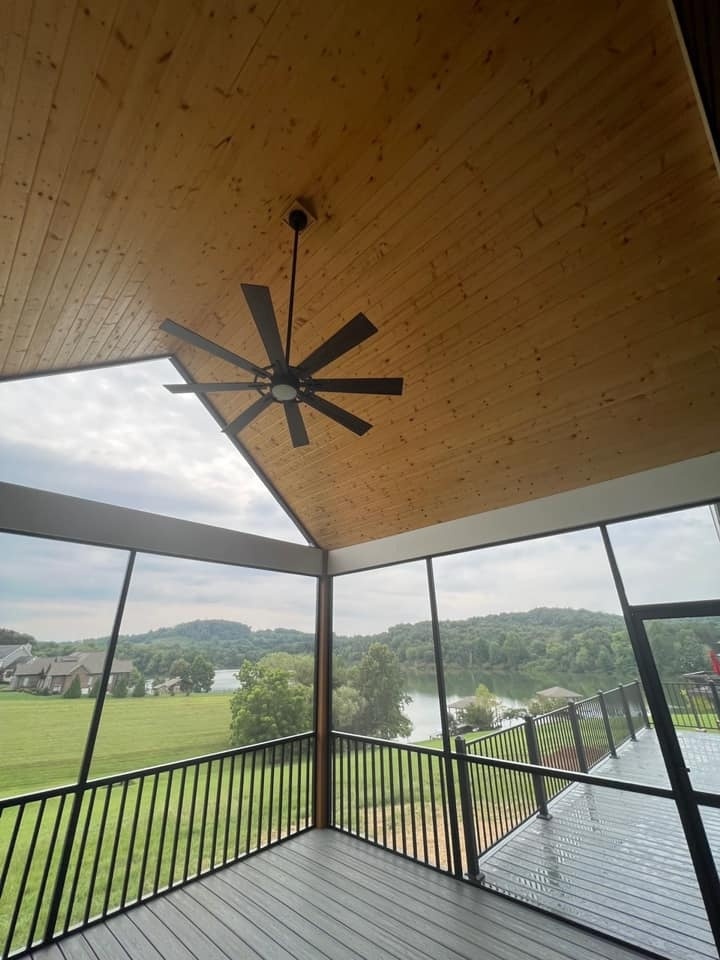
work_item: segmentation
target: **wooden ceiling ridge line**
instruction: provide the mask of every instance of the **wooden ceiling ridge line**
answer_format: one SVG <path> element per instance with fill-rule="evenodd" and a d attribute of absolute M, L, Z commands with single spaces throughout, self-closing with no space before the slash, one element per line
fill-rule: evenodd
<path fill-rule="evenodd" d="M 245 460 L 263 484 L 267 490 L 306 540 L 308 545 L 317 548 L 321 546 L 316 539 L 256 459 L 238 437 L 228 433 L 226 435 L 232 444 Z M 198 394 L 200 401 L 216 423 L 222 428 L 226 425 L 224 421 L 204 395 Z M 169 356 L 170 361 L 187 384 L 195 382 L 190 373 L 176 356 Z"/>

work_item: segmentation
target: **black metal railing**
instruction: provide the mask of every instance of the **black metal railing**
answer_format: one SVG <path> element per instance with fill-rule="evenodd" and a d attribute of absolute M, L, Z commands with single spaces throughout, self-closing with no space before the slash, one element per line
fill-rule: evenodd
<path fill-rule="evenodd" d="M 106 917 L 302 831 L 312 826 L 313 734 L 309 733 L 89 781 L 84 787 L 68 786 L 0 800 L 0 956 L 2 960 L 100 918 Z M 69 836 L 71 806 L 80 802 L 73 836 Z"/>
<path fill-rule="evenodd" d="M 675 726 L 683 728 L 710 729 L 720 729 L 720 676 L 716 682 L 711 678 L 663 683 L 663 689 Z"/>
<path fill-rule="evenodd" d="M 451 819 L 449 813 L 450 796 L 444 757 L 441 751 L 351 734 L 332 733 L 332 794 L 331 826 L 432 867 L 452 872 Z"/>
<path fill-rule="evenodd" d="M 638 680 L 585 699 L 574 702 L 543 715 L 527 716 L 518 725 L 486 735 L 466 744 L 461 737 L 456 740 L 456 760 L 462 764 L 464 755 L 472 758 L 469 769 L 458 776 L 459 787 L 469 790 L 470 796 L 462 798 L 463 810 L 472 813 L 473 831 L 465 830 L 466 859 L 471 877 L 479 856 L 535 815 L 548 818 L 548 803 L 571 784 L 565 779 L 499 767 L 482 762 L 488 758 L 523 763 L 586 774 L 605 758 L 616 755 L 617 748 L 648 724 L 642 691 Z"/>
<path fill-rule="evenodd" d="M 448 767 L 442 751 L 344 733 L 333 732 L 333 787 L 331 824 L 341 830 L 447 872 L 456 872 L 452 856 L 450 802 L 465 849 L 468 873 L 472 876 L 478 857 L 534 815 L 548 816 L 548 802 L 569 786 L 569 781 L 482 763 L 487 758 L 586 773 L 606 757 L 615 755 L 617 748 L 647 725 L 642 691 L 637 680 L 542 715 L 526 718 L 515 725 L 469 741 L 459 736 L 455 741 L 455 755 Z M 448 788 L 448 772 L 453 783 Z"/>

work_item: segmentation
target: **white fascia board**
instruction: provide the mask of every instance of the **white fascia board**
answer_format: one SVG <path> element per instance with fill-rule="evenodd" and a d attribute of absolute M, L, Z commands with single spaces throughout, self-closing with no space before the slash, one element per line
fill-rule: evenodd
<path fill-rule="evenodd" d="M 322 573 L 323 554 L 320 549 L 132 509 L 97 502 L 8 483 L 0 482 L 0 531 L 71 541 L 203 561 L 215 562 L 290 573 L 318 576 Z"/>
<path fill-rule="evenodd" d="M 352 546 L 330 550 L 328 560 L 329 575 L 338 575 L 448 553 L 570 530 L 595 524 L 720 499 L 720 452 L 603 482 L 574 490 Z"/>

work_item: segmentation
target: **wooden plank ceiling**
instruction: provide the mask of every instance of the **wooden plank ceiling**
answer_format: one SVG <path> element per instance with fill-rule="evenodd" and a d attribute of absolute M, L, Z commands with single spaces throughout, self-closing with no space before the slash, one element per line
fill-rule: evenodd
<path fill-rule="evenodd" d="M 195 380 L 233 378 L 233 368 L 158 331 L 167 316 L 262 364 L 267 361 L 239 289 L 240 281 L 270 285 L 279 318 L 286 312 L 291 234 L 280 218 L 294 197 L 307 198 L 319 220 L 301 242 L 294 355 L 298 360 L 361 309 L 378 325 L 379 334 L 323 371 L 323 376 L 405 376 L 404 397 L 337 397 L 339 402 L 376 425 L 363 439 L 304 407 L 311 446 L 293 450 L 277 404 L 241 434 L 242 442 L 322 547 L 345 545 L 495 508 L 718 450 L 720 186 L 666 0 L 553 0 L 484 4 L 427 0 L 312 1 L 87 0 L 4 4 L 2 47 L 0 233 L 0 370 L 5 377 L 175 352 Z M 212 401 L 228 421 L 252 401 L 249 395 L 224 395 Z"/>

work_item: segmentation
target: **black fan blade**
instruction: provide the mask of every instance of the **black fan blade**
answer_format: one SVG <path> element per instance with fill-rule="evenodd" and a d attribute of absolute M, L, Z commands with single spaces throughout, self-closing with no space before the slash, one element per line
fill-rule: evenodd
<path fill-rule="evenodd" d="M 270 294 L 269 287 L 250 284 L 242 284 L 240 285 L 270 361 L 277 372 L 286 372 L 287 367 L 276 318 Z"/>
<path fill-rule="evenodd" d="M 267 372 L 258 366 L 194 332 L 167 318 L 160 326 L 162 330 L 171 334 L 186 342 L 247 371 L 247 372 L 268 378 Z"/>
<path fill-rule="evenodd" d="M 257 389 L 264 385 L 257 382 L 211 382 L 207 383 L 198 383 L 168 384 L 164 385 L 167 390 L 174 394 L 246 391 Z"/>
<path fill-rule="evenodd" d="M 403 378 L 349 378 L 347 379 L 322 379 L 312 380 L 308 385 L 313 391 L 346 393 L 353 394 L 396 395 L 401 395 L 403 390 Z"/>
<path fill-rule="evenodd" d="M 298 369 L 301 374 L 307 376 L 322 368 L 352 349 L 378 331 L 363 313 L 357 315 L 298 365 Z"/>
<path fill-rule="evenodd" d="M 295 448 L 307 445 L 309 444 L 309 440 L 299 406 L 296 402 L 291 401 L 283 404 L 292 443 Z"/>
<path fill-rule="evenodd" d="M 272 397 L 269 393 L 261 397 L 247 408 L 244 412 L 223 428 L 223 432 L 231 434 L 235 434 L 241 431 L 267 407 L 274 401 Z"/>
<path fill-rule="evenodd" d="M 373 425 L 366 421 L 346 411 L 340 407 L 320 397 L 310 394 L 303 394 L 302 398 L 307 404 L 345 427 L 360 436 L 364 435 Z"/>

